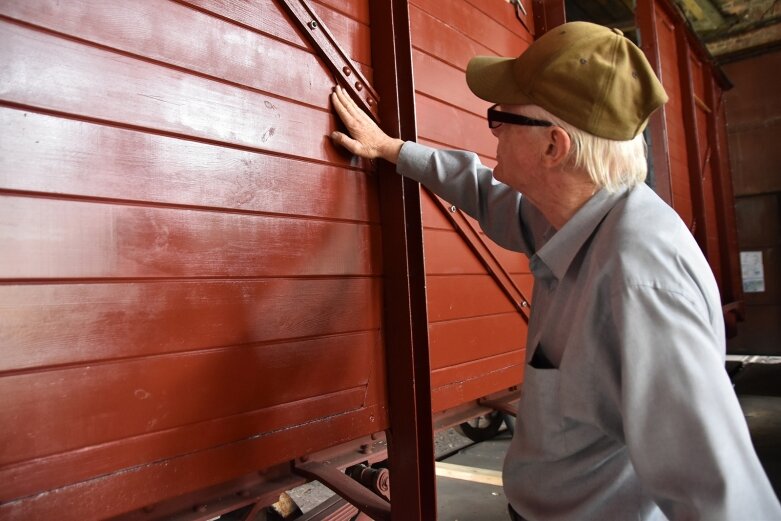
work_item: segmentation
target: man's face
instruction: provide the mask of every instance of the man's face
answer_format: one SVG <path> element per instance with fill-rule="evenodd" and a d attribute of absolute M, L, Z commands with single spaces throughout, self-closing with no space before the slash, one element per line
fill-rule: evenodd
<path fill-rule="evenodd" d="M 503 123 L 496 128 L 492 129 L 492 133 L 497 137 L 498 141 L 496 158 L 498 163 L 494 170 L 494 177 L 501 182 L 509 185 L 523 193 L 527 192 L 529 188 L 541 174 L 541 167 L 540 160 L 545 150 L 546 136 L 544 127 L 534 127 Z M 500 105 L 496 108 L 502 111 L 525 115 L 523 105 Z"/>

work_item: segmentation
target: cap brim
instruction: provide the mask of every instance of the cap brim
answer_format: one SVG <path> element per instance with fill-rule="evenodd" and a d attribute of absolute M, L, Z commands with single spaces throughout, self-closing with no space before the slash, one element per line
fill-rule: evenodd
<path fill-rule="evenodd" d="M 466 76 L 467 83 L 471 91 L 481 99 L 498 104 L 532 104 L 532 100 L 523 93 L 515 78 L 513 70 L 515 58 L 510 58 L 491 56 L 476 56 L 470 60 L 467 67 Z"/>

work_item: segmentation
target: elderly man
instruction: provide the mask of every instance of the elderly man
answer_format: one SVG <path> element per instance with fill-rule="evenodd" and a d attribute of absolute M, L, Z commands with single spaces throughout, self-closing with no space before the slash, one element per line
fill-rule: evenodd
<path fill-rule="evenodd" d="M 642 132 L 650 115 L 668 99 L 641 51 L 618 31 L 579 21 L 552 29 L 518 58 L 476 57 L 468 64 L 467 81 L 474 94 L 496 104 L 488 110 L 488 123 L 498 140 L 496 169 L 490 171 L 472 153 L 437 150 L 388 137 L 338 88 L 331 98 L 352 137 L 336 132 L 331 139 L 359 156 L 396 162 L 398 173 L 419 181 L 478 220 L 486 233 L 501 246 L 527 254 L 535 281 L 527 344 L 527 363 L 517 425 L 504 465 L 504 484 L 513 519 L 621 520 L 660 519 L 749 520 L 781 519 L 781 508 L 755 454 L 744 419 L 723 365 L 725 352 L 724 326 L 718 289 L 707 262 L 681 219 L 643 183 L 647 167 Z"/>

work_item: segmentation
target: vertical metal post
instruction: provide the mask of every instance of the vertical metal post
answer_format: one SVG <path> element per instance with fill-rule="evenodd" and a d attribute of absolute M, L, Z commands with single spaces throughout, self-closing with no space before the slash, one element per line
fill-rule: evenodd
<path fill-rule="evenodd" d="M 566 13 L 564 0 L 533 0 L 534 27 L 534 35 L 535 39 L 539 38 L 549 30 L 566 22 Z"/>
<path fill-rule="evenodd" d="M 681 86 L 683 115 L 688 159 L 688 165 L 692 204 L 692 208 L 696 225 L 693 233 L 699 245 L 709 262 L 713 260 L 713 253 L 709 251 L 708 238 L 708 224 L 705 208 L 705 188 L 703 180 L 703 166 L 701 162 L 701 151 L 696 114 L 695 87 L 690 57 L 691 51 L 685 25 L 676 24 L 676 45 L 678 46 L 679 66 L 681 73 Z"/>
<path fill-rule="evenodd" d="M 654 189 L 661 198 L 671 206 L 673 206 L 670 159 L 666 118 L 667 112 L 664 106 L 652 115 L 649 122 L 650 146 L 654 170 Z M 638 0 L 636 10 L 636 23 L 639 33 L 641 47 L 660 81 L 664 82 L 658 38 L 655 5 L 655 0 Z"/>
<path fill-rule="evenodd" d="M 398 521 L 436 520 L 436 487 L 434 461 L 429 352 L 422 228 L 419 185 L 396 174 L 394 166 L 381 161 L 378 167 L 382 229 L 384 280 L 384 331 L 386 348 L 390 428 L 388 433 L 390 474 L 392 485 L 391 517 Z M 379 112 L 384 131 L 405 140 L 416 140 L 414 83 L 413 79 L 409 15 L 407 0 L 371 0 L 372 48 L 375 87 L 381 98 Z"/>
<path fill-rule="evenodd" d="M 730 166 L 727 146 L 722 146 L 725 140 L 726 124 L 724 115 L 723 92 L 717 82 L 714 74 L 709 76 L 709 83 L 706 93 L 706 101 L 712 109 L 708 119 L 709 133 L 709 138 L 716 160 L 712 162 L 712 168 L 716 200 L 720 210 L 716 213 L 719 218 L 719 240 L 722 263 L 722 271 L 726 280 L 721 289 L 723 301 L 727 303 L 737 303 L 735 311 L 738 319 L 743 320 L 742 298 L 743 299 L 735 209 L 735 204 L 730 172 Z"/>

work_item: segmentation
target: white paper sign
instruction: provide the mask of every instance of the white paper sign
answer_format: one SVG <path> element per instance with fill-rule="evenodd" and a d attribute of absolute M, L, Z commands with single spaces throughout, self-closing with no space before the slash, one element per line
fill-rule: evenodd
<path fill-rule="evenodd" d="M 743 291 L 747 293 L 765 292 L 765 286 L 762 251 L 741 251 L 740 254 L 741 269 L 742 273 Z"/>

